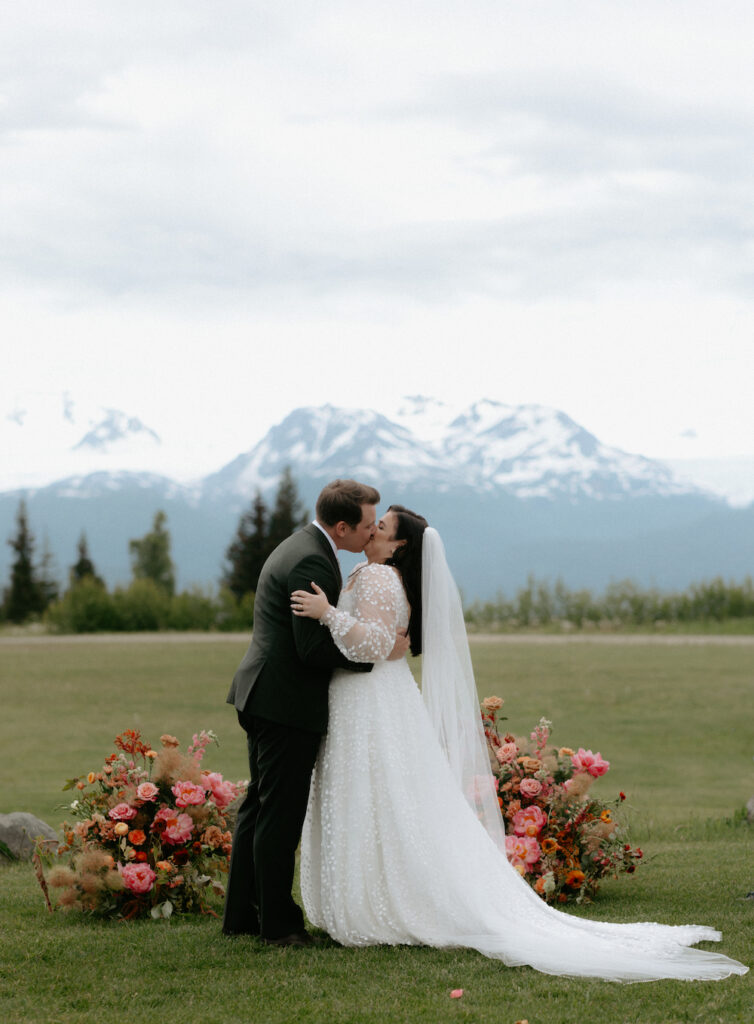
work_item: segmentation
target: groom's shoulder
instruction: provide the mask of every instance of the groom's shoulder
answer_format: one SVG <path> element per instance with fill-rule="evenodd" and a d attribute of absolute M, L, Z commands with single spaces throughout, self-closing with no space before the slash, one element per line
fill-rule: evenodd
<path fill-rule="evenodd" d="M 280 543 L 269 556 L 268 561 L 269 566 L 287 566 L 305 558 L 318 556 L 327 557 L 324 547 L 317 535 L 316 527 L 307 526 L 291 535 Z"/>

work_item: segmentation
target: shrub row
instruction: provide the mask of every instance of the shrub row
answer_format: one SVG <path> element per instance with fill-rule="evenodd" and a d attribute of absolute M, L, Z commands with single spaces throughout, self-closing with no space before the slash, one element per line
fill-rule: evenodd
<path fill-rule="evenodd" d="M 511 601 L 500 594 L 495 601 L 475 602 L 465 610 L 468 625 L 487 629 L 505 626 L 544 626 L 559 622 L 567 622 L 577 627 L 591 624 L 626 625 L 647 625 L 661 622 L 672 623 L 714 622 L 754 617 L 754 584 L 750 576 L 741 583 L 727 582 L 720 578 L 692 585 L 684 592 L 663 592 L 653 588 L 643 589 L 630 580 L 611 583 L 602 594 L 595 596 L 589 589 L 571 590 L 560 580 L 553 585 L 530 576 L 526 586 L 520 589 Z"/>
<path fill-rule="evenodd" d="M 252 628 L 254 595 L 249 593 L 239 600 L 228 589 L 221 589 L 217 594 L 197 588 L 171 595 L 149 579 L 136 580 L 125 588 L 117 588 L 110 593 L 99 581 L 87 576 L 71 587 L 61 599 L 50 606 L 45 613 L 45 621 L 51 630 L 62 633 L 179 630 L 195 630 L 246 631 Z"/>

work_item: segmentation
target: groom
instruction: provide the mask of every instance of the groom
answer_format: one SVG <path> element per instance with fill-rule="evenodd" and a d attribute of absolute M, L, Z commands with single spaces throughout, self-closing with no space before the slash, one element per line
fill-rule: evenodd
<path fill-rule="evenodd" d="M 305 929 L 302 911 L 291 895 L 295 859 L 307 806 L 311 775 L 322 736 L 327 729 L 329 680 L 335 667 L 370 672 L 372 665 L 351 663 L 337 649 L 329 633 L 315 620 L 291 614 L 290 595 L 296 589 L 307 589 L 316 581 L 333 605 L 337 603 L 342 584 L 336 550 L 360 552 L 376 531 L 376 506 L 381 497 L 375 489 L 352 480 L 335 480 L 324 488 L 317 501 L 315 521 L 280 544 L 267 559 L 260 575 L 255 598 L 253 639 L 235 675 L 227 700 L 236 707 L 240 723 L 247 733 L 250 769 L 250 787 L 238 815 L 234 836 L 223 923 L 224 935 L 253 934 L 276 946 L 301 946 L 313 943 Z M 399 635 L 390 659 L 404 655 L 409 641 Z"/>

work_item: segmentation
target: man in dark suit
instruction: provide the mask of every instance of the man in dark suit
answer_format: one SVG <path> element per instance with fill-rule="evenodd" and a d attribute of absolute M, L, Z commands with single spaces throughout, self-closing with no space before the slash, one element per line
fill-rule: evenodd
<path fill-rule="evenodd" d="M 349 480 L 336 480 L 323 489 L 316 504 L 316 521 L 282 542 L 267 559 L 260 575 L 255 598 L 253 639 L 234 677 L 227 701 L 236 707 L 239 721 L 247 734 L 250 768 L 249 791 L 239 811 L 234 836 L 223 923 L 223 933 L 260 935 L 266 942 L 277 945 L 308 945 L 312 941 L 304 926 L 303 912 L 291 895 L 295 860 L 306 811 L 311 775 L 323 732 L 327 729 L 329 680 L 336 667 L 369 672 L 373 666 L 349 662 L 335 646 L 328 630 L 312 619 L 292 615 L 289 596 L 296 589 L 309 589 L 313 580 L 324 590 L 331 604 L 337 604 L 342 583 L 336 550 L 359 552 L 375 533 L 376 505 L 381 498 L 374 488 Z M 408 640 L 398 636 L 391 658 L 404 655 Z"/>

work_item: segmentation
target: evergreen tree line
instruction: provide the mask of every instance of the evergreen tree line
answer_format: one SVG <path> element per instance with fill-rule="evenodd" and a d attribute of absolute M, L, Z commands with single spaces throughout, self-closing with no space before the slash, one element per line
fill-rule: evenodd
<path fill-rule="evenodd" d="M 218 589 L 195 587 L 176 594 L 174 563 L 171 554 L 171 542 L 164 511 L 156 512 L 150 532 L 129 542 L 132 579 L 130 585 L 109 590 L 95 568 L 84 531 L 79 538 L 76 561 L 68 570 L 68 585 L 61 594 L 47 543 L 38 563 L 35 558 L 35 541 L 29 525 L 25 502 L 21 500 L 17 514 L 15 535 L 8 542 L 14 552 L 9 585 L 4 589 L 0 618 L 16 624 L 39 619 L 58 632 L 74 632 L 191 629 L 247 630 L 252 626 L 254 596 L 261 567 L 276 545 L 309 520 L 302 508 L 290 469 L 283 472 L 273 507 L 269 509 L 258 491 L 249 509 L 240 516 L 238 528 L 226 552 L 226 561 Z"/>
<path fill-rule="evenodd" d="M 476 601 L 465 609 L 466 624 L 476 629 L 492 631 L 509 628 L 556 626 L 561 623 L 571 627 L 616 629 L 626 626 L 654 626 L 701 623 L 715 624 L 733 620 L 751 620 L 748 631 L 754 631 L 754 582 L 750 576 L 739 583 L 718 578 L 693 584 L 684 591 L 662 591 L 655 588 L 642 588 L 629 579 L 611 583 L 602 594 L 596 595 L 588 589 L 569 589 L 561 579 L 554 584 L 530 576 L 526 585 L 518 590 L 514 598 L 510 600 L 500 593 L 494 601 L 482 602 Z"/>
<path fill-rule="evenodd" d="M 132 582 L 109 591 L 96 569 L 83 531 L 78 542 L 76 561 L 69 567 L 67 588 L 61 592 L 46 541 L 38 561 L 24 501 L 20 501 L 15 534 L 8 542 L 14 552 L 9 584 L 4 590 L 0 618 L 16 624 L 40 619 L 59 632 L 74 632 L 185 629 L 249 630 L 253 622 L 254 595 L 263 562 L 278 543 L 307 523 L 309 516 L 303 509 L 289 468 L 281 476 L 273 507 L 268 508 L 259 490 L 242 516 L 226 553 L 218 589 L 194 587 L 177 594 L 166 513 L 157 511 L 150 532 L 129 542 Z M 599 596 L 586 589 L 569 589 L 560 579 L 554 584 L 531 577 L 510 601 L 500 593 L 494 601 L 475 602 L 466 608 L 466 621 L 472 629 L 491 631 L 527 627 L 615 628 L 667 624 L 719 623 L 736 620 L 746 629 L 754 629 L 754 584 L 749 576 L 741 583 L 715 579 L 675 592 L 640 587 L 629 579 L 611 584 Z"/>

